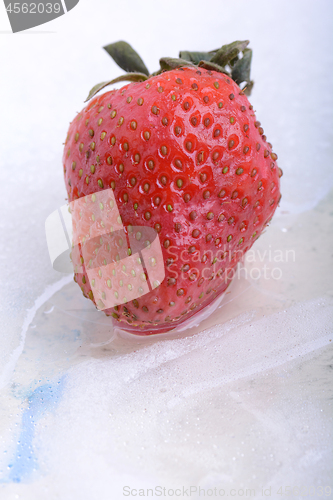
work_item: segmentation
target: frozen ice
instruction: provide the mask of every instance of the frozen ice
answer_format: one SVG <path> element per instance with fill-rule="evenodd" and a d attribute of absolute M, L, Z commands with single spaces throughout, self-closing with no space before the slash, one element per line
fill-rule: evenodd
<path fill-rule="evenodd" d="M 254 489 L 257 497 L 263 497 L 262 489 L 270 491 L 269 499 L 282 499 L 279 488 L 296 487 L 292 497 L 330 498 L 331 477 L 332 405 L 332 144 L 332 5 L 330 1 L 242 0 L 235 2 L 211 0 L 212 16 L 202 2 L 168 2 L 167 7 L 150 0 L 139 4 L 129 0 L 117 4 L 102 0 L 94 11 L 89 2 L 82 2 L 68 14 L 38 29 L 38 33 L 1 34 L 0 65 L 6 69 L 0 83 L 2 120 L 0 254 L 1 283 L 0 390 L 0 498 L 48 499 L 123 499 L 124 486 L 134 489 L 194 487 L 191 498 L 200 499 L 198 488 L 236 490 Z M 118 76 L 119 71 L 100 46 L 124 38 L 135 46 L 153 72 L 161 55 L 177 56 L 179 49 L 210 50 L 235 39 L 250 39 L 254 51 L 252 73 L 255 83 L 251 101 L 283 168 L 281 204 L 268 230 L 257 241 L 227 292 L 210 315 L 180 331 L 146 338 L 134 336 L 113 327 L 106 316 L 82 296 L 72 277 L 55 271 L 50 263 L 44 229 L 46 217 L 66 203 L 61 161 L 62 148 L 69 120 L 81 109 L 88 91 L 96 82 Z"/>

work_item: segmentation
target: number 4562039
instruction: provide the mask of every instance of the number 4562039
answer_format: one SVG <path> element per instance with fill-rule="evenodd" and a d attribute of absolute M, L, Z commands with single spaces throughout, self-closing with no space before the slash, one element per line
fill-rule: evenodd
<path fill-rule="evenodd" d="M 32 13 L 30 14 L 38 13 L 42 14 L 43 13 L 56 13 L 56 14 L 60 13 L 61 7 L 60 3 L 45 3 L 47 4 L 41 3 L 19 3 L 11 3 L 6 7 L 7 12 L 12 13 Z"/>

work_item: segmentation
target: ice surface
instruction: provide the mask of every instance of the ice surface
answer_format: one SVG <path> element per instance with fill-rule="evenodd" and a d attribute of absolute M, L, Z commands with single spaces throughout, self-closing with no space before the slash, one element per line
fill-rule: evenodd
<path fill-rule="evenodd" d="M 230 489 L 255 489 L 256 497 L 262 497 L 262 488 L 271 488 L 269 498 L 280 500 L 279 487 L 293 486 L 306 488 L 291 497 L 329 498 L 324 487 L 331 486 L 332 394 L 332 79 L 332 4 L 328 1 L 212 1 L 213 16 L 202 2 L 169 2 L 167 7 L 151 1 L 137 3 L 129 0 L 118 3 L 100 1 L 96 10 L 83 0 L 73 11 L 32 34 L 0 34 L 0 65 L 7 70 L 1 80 L 1 237 L 0 250 L 1 287 L 0 386 L 2 401 L 0 408 L 0 499 L 122 499 L 125 484 L 132 488 L 181 487 L 223 488 L 231 496 Z M 62 147 L 68 122 L 82 106 L 88 90 L 97 82 L 120 74 L 100 46 L 124 38 L 136 47 L 151 70 L 156 69 L 160 55 L 177 56 L 178 49 L 209 50 L 235 39 L 250 39 L 254 54 L 252 72 L 255 85 L 251 101 L 283 168 L 281 205 L 267 231 L 256 243 L 243 268 L 213 313 L 190 330 L 147 338 L 137 338 L 113 328 L 106 317 L 84 298 L 70 276 L 56 273 L 50 265 L 44 233 L 45 218 L 65 202 L 61 163 Z M 193 490 L 192 499 L 203 498 Z M 0 29 L 9 29 L 1 20 Z"/>

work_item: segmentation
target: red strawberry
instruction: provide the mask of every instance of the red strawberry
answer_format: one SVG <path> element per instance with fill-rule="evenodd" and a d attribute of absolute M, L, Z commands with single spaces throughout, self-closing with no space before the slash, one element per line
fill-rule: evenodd
<path fill-rule="evenodd" d="M 160 333 L 173 329 L 205 307 L 224 292 L 232 278 L 233 269 L 259 236 L 272 217 L 280 199 L 279 178 L 282 174 L 276 163 L 277 157 L 265 135 L 244 92 L 226 72 L 226 63 L 231 69 L 232 75 L 238 83 L 249 79 L 249 64 L 251 53 L 243 42 L 237 42 L 212 53 L 180 53 L 192 62 L 162 59 L 161 66 L 164 71 L 149 77 L 142 61 L 132 57 L 130 62 L 118 52 L 126 45 L 122 41 L 106 48 L 123 69 L 139 69 L 140 73 L 130 73 L 126 78 L 134 80 L 146 79 L 93 98 L 70 124 L 64 152 L 64 169 L 69 201 L 112 188 L 124 228 L 124 239 L 128 238 L 132 226 L 145 226 L 156 230 L 161 244 L 165 274 L 163 282 L 155 288 L 137 294 L 134 299 L 105 309 L 103 301 L 107 293 L 117 296 L 118 276 L 111 287 L 111 277 L 104 273 L 89 278 L 87 258 L 80 243 L 76 250 L 84 265 L 74 275 L 86 297 L 90 297 L 107 315 L 111 315 L 127 330 L 140 334 Z M 92 243 L 91 252 L 101 250 L 97 261 L 89 265 L 95 268 L 115 260 L 106 239 L 100 243 Z M 95 87 L 94 93 L 104 87 L 105 83 Z M 146 268 L 146 277 L 151 279 L 150 270 Z M 243 58 L 239 58 L 239 51 L 243 51 Z"/>

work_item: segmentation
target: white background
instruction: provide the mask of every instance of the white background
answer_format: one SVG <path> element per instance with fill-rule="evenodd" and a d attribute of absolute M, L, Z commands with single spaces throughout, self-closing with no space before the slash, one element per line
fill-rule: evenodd
<path fill-rule="evenodd" d="M 332 209 L 330 205 L 332 184 L 332 1 L 241 0 L 231 1 L 94 1 L 83 0 L 67 14 L 47 24 L 12 35 L 4 6 L 0 3 L 0 169 L 1 240 L 0 249 L 1 287 L 0 385 L 4 402 L 0 415 L 0 498 L 121 499 L 124 484 L 140 487 L 188 485 L 231 488 L 255 488 L 259 498 L 262 487 L 272 488 L 271 498 L 283 498 L 276 493 L 280 486 L 315 486 L 315 498 L 330 481 L 330 386 L 332 283 L 331 263 Z M 44 234 L 45 218 L 65 201 L 61 159 L 67 128 L 93 84 L 122 74 L 101 46 L 122 39 L 136 47 L 151 72 L 157 69 L 160 56 L 177 56 L 179 50 L 211 50 L 234 40 L 250 39 L 253 51 L 252 74 L 255 84 L 251 101 L 283 168 L 281 205 L 268 232 L 257 242 L 257 249 L 295 249 L 296 261 L 281 263 L 282 280 L 242 280 L 234 285 L 230 302 L 197 329 L 177 338 L 140 340 L 120 337 L 79 297 L 80 291 L 67 277 L 57 274 L 50 266 Z M 58 379 L 65 380 L 58 404 L 40 411 L 34 430 L 23 427 L 32 393 L 42 384 L 56 385 Z M 32 447 L 34 466 L 18 457 L 20 435 Z M 254 265 L 270 264 L 268 255 Z M 74 303 L 81 313 L 67 313 Z M 20 481 L 14 481 L 13 469 Z"/>

